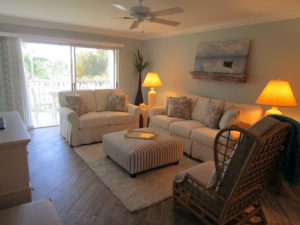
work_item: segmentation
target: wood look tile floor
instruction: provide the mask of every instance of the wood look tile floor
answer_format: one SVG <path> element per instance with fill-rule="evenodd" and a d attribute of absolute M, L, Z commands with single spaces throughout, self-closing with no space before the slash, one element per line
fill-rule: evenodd
<path fill-rule="evenodd" d="M 34 201 L 47 198 L 51 198 L 65 225 L 155 225 L 195 225 L 200 223 L 196 217 L 181 207 L 172 208 L 172 199 L 167 200 L 148 208 L 135 213 L 129 213 L 120 202 L 106 187 L 102 182 L 74 151 L 70 148 L 59 134 L 59 127 L 44 128 L 34 129 L 31 133 L 31 141 L 28 146 L 29 156 L 30 178 L 31 186 L 35 188 L 32 193 Z M 282 195 L 277 195 L 269 191 L 265 192 L 263 200 L 264 210 L 269 224 L 300 224 L 300 187 L 285 187 Z"/>

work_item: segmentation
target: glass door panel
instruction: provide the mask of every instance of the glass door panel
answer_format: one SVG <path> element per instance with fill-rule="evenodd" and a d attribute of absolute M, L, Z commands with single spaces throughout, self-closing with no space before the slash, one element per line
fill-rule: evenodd
<path fill-rule="evenodd" d="M 71 47 L 69 46 L 46 44 L 23 42 L 22 45 L 22 49 L 24 64 L 26 81 L 30 98 L 31 107 L 34 123 L 34 127 L 38 127 L 58 125 L 59 123 L 59 117 L 57 109 L 59 107 L 58 102 L 58 91 L 71 90 L 71 68 L 70 64 L 71 60 Z"/>
<path fill-rule="evenodd" d="M 110 50 L 90 48 L 75 47 L 75 86 L 77 90 L 82 89 L 98 89 L 115 88 L 115 63 L 114 50 Z"/>

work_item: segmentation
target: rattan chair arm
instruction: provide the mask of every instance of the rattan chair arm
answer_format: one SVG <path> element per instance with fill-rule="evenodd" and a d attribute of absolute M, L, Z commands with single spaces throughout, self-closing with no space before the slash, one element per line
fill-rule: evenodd
<path fill-rule="evenodd" d="M 188 174 L 186 174 L 184 179 L 189 179 L 199 186 L 200 186 L 201 189 L 203 189 L 203 191 L 208 193 L 211 196 L 213 196 L 219 199 L 224 202 L 225 202 L 226 199 L 223 196 L 216 192 L 214 188 L 211 187 L 213 186 L 208 186 L 200 182 L 196 179 L 190 175 Z"/>

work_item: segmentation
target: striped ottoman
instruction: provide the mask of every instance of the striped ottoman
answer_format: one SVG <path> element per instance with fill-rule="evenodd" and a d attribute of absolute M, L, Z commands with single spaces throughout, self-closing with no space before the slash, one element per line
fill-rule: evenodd
<path fill-rule="evenodd" d="M 166 134 L 156 133 L 155 139 L 149 140 L 132 138 L 128 138 L 124 137 L 125 130 L 120 132 L 108 133 L 103 136 L 103 151 L 112 159 L 130 173 L 133 178 L 137 173 L 161 166 L 170 164 L 174 163 L 176 164 L 182 159 L 183 155 L 183 143 L 179 140 Z"/>

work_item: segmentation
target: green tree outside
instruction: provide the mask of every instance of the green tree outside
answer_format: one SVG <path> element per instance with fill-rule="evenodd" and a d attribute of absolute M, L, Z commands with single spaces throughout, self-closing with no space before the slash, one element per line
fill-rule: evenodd
<path fill-rule="evenodd" d="M 98 79 L 96 78 L 106 77 L 107 75 L 108 59 L 108 52 L 105 50 L 97 50 L 92 52 L 90 51 L 87 52 L 83 51 L 79 51 L 76 55 L 76 76 L 80 79 L 89 78 Z"/>

